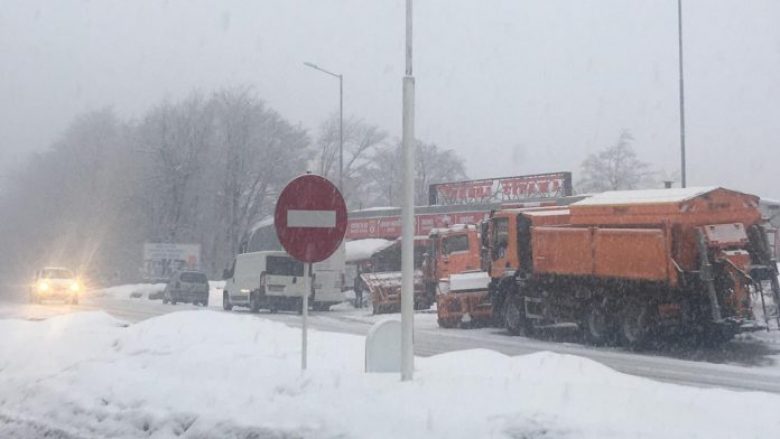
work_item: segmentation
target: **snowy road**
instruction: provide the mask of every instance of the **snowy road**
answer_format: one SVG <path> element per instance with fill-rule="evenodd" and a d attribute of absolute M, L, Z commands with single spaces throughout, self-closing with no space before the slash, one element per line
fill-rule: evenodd
<path fill-rule="evenodd" d="M 742 390 L 780 393 L 780 341 L 775 333 L 771 338 L 760 334 L 755 337 L 730 343 L 721 349 L 672 349 L 639 353 L 627 352 L 619 348 L 598 348 L 567 341 L 567 335 L 558 335 L 558 340 L 553 341 L 508 336 L 503 330 L 488 328 L 467 330 L 438 328 L 435 314 L 423 313 L 416 315 L 415 350 L 417 355 L 424 356 L 465 349 L 484 348 L 510 355 L 517 355 L 545 351 L 582 356 L 599 362 L 621 372 L 667 382 L 706 387 L 721 387 Z M 190 305 L 164 305 L 160 302 L 141 299 L 92 298 L 83 300 L 81 305 L 75 306 L 56 304 L 33 305 L 19 302 L 0 302 L 0 318 L 18 318 L 38 320 L 61 314 L 89 310 L 102 310 L 129 322 L 136 322 L 175 311 L 201 309 Z M 319 330 L 364 335 L 378 318 L 366 310 L 337 310 L 325 313 L 312 313 L 310 319 L 311 327 Z M 261 313 L 256 317 L 283 322 L 291 326 L 300 325 L 300 316 L 293 313 Z M 232 312 L 249 315 L 245 310 Z M 212 305 L 211 310 L 220 309 Z"/>

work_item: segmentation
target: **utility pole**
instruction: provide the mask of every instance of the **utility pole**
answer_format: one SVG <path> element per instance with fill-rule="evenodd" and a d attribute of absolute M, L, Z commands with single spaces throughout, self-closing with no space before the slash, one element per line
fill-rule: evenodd
<path fill-rule="evenodd" d="M 413 379 L 414 359 L 414 252 L 415 218 L 414 203 L 415 159 L 414 128 L 414 108 L 415 86 L 412 65 L 412 7 L 413 0 L 406 0 L 406 34 L 405 57 L 405 75 L 403 79 L 403 104 L 402 127 L 403 158 L 402 225 L 402 278 L 401 319 L 401 381 L 409 381 Z"/>
<path fill-rule="evenodd" d="M 685 121 L 684 98 L 684 86 L 683 63 L 683 39 L 682 16 L 682 0 L 678 0 L 678 38 L 679 60 L 679 86 L 680 120 L 680 137 L 681 159 L 681 187 L 683 188 L 687 187 L 686 172 L 686 156 L 685 133 Z"/>

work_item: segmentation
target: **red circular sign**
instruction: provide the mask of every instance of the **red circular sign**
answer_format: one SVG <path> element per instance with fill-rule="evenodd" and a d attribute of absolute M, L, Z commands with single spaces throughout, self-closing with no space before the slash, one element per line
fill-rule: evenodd
<path fill-rule="evenodd" d="M 279 241 L 288 253 L 299 261 L 313 263 L 325 260 L 340 246 L 347 227 L 347 212 L 345 202 L 338 188 L 325 178 L 317 175 L 307 174 L 294 179 L 283 189 L 276 204 L 274 222 Z"/>

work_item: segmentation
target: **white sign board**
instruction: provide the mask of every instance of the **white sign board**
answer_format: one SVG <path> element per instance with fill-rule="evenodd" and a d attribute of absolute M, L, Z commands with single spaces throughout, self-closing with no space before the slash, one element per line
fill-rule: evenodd
<path fill-rule="evenodd" d="M 143 250 L 143 268 L 142 268 L 144 279 L 148 281 L 160 281 L 167 280 L 173 272 L 184 269 L 195 270 L 200 269 L 200 244 L 151 243 L 145 243 Z"/>
<path fill-rule="evenodd" d="M 386 373 L 390 372 L 397 373 L 401 372 L 401 321 L 394 319 L 385 319 L 372 326 L 366 338 L 365 355 L 365 370 L 369 373 Z"/>

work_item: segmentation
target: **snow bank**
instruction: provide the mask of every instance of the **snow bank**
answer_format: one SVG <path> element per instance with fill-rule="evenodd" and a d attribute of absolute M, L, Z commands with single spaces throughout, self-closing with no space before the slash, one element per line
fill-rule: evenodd
<path fill-rule="evenodd" d="M 376 253 L 393 245 L 394 241 L 382 239 L 361 239 L 346 242 L 345 247 L 346 256 L 345 260 L 347 263 L 365 260 L 369 258 Z"/>
<path fill-rule="evenodd" d="M 127 327 L 101 312 L 73 314 L 38 322 L 0 320 L 0 406 L 0 434 L 7 425 L 34 425 L 37 432 L 53 430 L 84 437 L 195 437 L 497 438 L 748 437 L 771 437 L 780 425 L 776 412 L 780 395 L 682 387 L 623 375 L 588 359 L 550 353 L 511 357 L 487 350 L 460 351 L 417 360 L 415 382 L 401 383 L 397 374 L 362 374 L 364 339 L 357 336 L 311 331 L 309 372 L 299 372 L 299 330 L 252 316 L 203 311 L 172 313 Z"/>
<path fill-rule="evenodd" d="M 110 287 L 93 291 L 91 295 L 98 297 L 106 296 L 117 299 L 129 299 L 133 293 L 140 294 L 140 297 L 147 298 L 150 293 L 159 292 L 164 290 L 166 284 L 162 283 L 156 284 L 129 284 Z"/>

